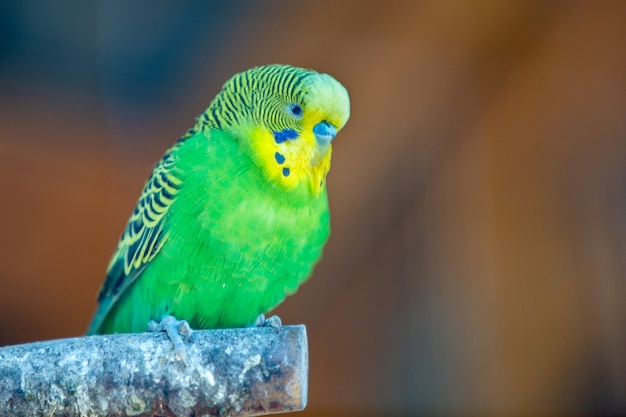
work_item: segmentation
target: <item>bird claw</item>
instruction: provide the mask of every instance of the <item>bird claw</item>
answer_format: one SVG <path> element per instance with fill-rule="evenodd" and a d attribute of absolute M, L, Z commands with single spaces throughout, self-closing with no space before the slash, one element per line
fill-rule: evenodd
<path fill-rule="evenodd" d="M 282 322 L 279 316 L 275 315 L 268 318 L 266 318 L 264 314 L 260 314 L 257 318 L 255 322 L 255 326 L 260 327 L 271 327 L 279 331 L 282 327 Z"/>
<path fill-rule="evenodd" d="M 184 345 L 182 336 L 189 342 L 193 332 L 186 320 L 177 320 L 174 316 L 168 315 L 163 317 L 160 322 L 150 321 L 148 325 L 148 332 L 166 332 L 169 338 L 174 345 L 175 352 L 178 358 L 187 364 L 187 358 L 185 345 Z"/>

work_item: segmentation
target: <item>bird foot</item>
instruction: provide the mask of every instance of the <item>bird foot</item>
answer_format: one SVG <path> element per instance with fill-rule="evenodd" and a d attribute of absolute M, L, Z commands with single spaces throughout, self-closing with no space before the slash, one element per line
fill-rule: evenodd
<path fill-rule="evenodd" d="M 183 320 L 177 320 L 174 316 L 168 315 L 163 317 L 160 322 L 151 321 L 148 325 L 148 332 L 166 332 L 169 338 L 174 345 L 175 352 L 178 358 L 187 363 L 186 351 L 182 336 L 188 341 L 191 339 L 192 331 L 187 321 Z"/>
<path fill-rule="evenodd" d="M 282 328 L 282 322 L 279 316 L 275 315 L 272 316 L 268 318 L 266 318 L 264 314 L 260 314 L 257 318 L 255 322 L 255 326 L 260 327 L 271 327 L 276 329 L 279 330 Z"/>

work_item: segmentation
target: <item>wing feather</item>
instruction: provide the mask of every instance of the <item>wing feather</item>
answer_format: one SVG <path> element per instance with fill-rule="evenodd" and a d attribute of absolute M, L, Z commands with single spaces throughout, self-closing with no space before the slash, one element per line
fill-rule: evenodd
<path fill-rule="evenodd" d="M 182 176 L 176 169 L 176 150 L 183 142 L 179 142 L 164 155 L 156 166 L 145 185 L 141 195 L 120 239 L 116 250 L 108 266 L 107 275 L 98 297 L 99 308 L 88 330 L 88 334 L 95 334 L 99 332 L 108 314 L 115 303 L 124 292 L 141 274 L 144 269 L 159 252 L 167 240 L 167 232 L 165 228 L 165 218 L 183 184 Z"/>

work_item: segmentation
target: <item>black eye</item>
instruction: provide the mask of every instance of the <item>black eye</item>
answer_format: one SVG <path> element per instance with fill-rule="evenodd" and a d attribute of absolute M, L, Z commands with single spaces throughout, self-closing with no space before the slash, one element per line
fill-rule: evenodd
<path fill-rule="evenodd" d="M 289 103 L 291 104 L 287 104 L 287 110 L 289 114 L 293 117 L 297 119 L 299 119 L 302 117 L 303 111 L 302 107 L 298 104 L 294 103 Z"/>

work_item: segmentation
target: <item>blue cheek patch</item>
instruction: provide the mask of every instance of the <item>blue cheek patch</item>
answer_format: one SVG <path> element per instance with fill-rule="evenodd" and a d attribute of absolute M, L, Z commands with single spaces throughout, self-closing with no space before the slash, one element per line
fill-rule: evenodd
<path fill-rule="evenodd" d="M 283 176 L 285 176 L 286 177 L 290 175 L 290 169 L 286 167 L 282 169 Z"/>
<path fill-rule="evenodd" d="M 279 144 L 289 140 L 298 138 L 298 134 L 295 130 L 291 129 L 287 129 L 279 132 L 274 132 L 275 143 Z"/>

